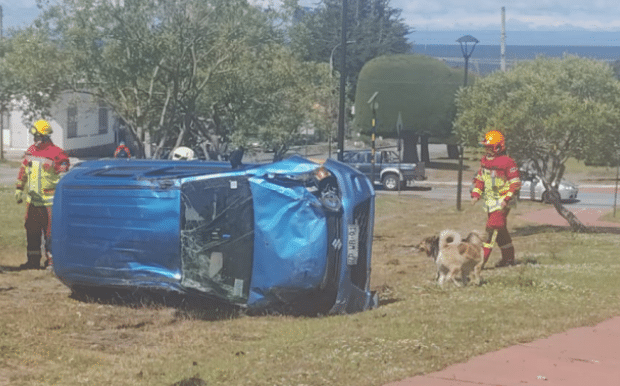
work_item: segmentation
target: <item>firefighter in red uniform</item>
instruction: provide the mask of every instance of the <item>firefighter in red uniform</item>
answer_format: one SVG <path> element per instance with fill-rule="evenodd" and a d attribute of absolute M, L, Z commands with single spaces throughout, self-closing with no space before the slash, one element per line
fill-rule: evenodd
<path fill-rule="evenodd" d="M 114 158 L 131 158 L 131 153 L 129 149 L 122 140 L 119 145 L 116 149 L 114 153 Z"/>
<path fill-rule="evenodd" d="M 45 268 L 52 265 L 51 243 L 51 226 L 52 206 L 55 189 L 62 173 L 68 171 L 70 164 L 67 154 L 60 148 L 54 145 L 51 140 L 52 129 L 49 123 L 44 120 L 36 121 L 30 131 L 34 138 L 34 144 L 29 147 L 25 153 L 19 172 L 16 186 L 15 197 L 18 204 L 25 198 L 27 203 L 25 219 L 25 225 L 27 236 L 27 262 L 21 265 L 19 269 L 39 269 L 42 255 L 42 235 L 45 241 L 44 248 L 46 259 L 44 263 Z"/>
<path fill-rule="evenodd" d="M 484 209 L 489 213 L 486 225 L 487 239 L 483 246 L 484 262 L 487 263 L 495 242 L 499 246 L 501 253 L 501 260 L 496 266 L 500 267 L 514 264 L 514 248 L 507 227 L 507 216 L 510 210 L 516 203 L 516 197 L 521 185 L 518 167 L 513 159 L 506 154 L 505 139 L 503 134 L 495 129 L 486 133 L 485 138 L 482 144 L 485 148 L 485 154 L 481 160 L 481 167 L 474 180 L 475 185 L 471 195 L 473 205 L 482 198 L 484 202 Z"/>

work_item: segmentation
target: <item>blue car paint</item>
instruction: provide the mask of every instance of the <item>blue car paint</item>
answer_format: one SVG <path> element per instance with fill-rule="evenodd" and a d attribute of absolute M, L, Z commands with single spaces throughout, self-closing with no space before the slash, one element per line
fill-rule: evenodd
<path fill-rule="evenodd" d="M 61 179 L 54 199 L 54 214 L 52 222 L 54 269 L 58 278 L 69 287 L 133 288 L 202 294 L 215 297 L 238 305 L 259 309 L 290 301 L 300 294 L 308 293 L 313 296 L 325 286 L 326 276 L 334 275 L 333 300 L 328 313 L 357 312 L 377 305 L 369 289 L 374 215 L 374 191 L 368 179 L 354 169 L 336 161 L 328 160 L 322 165 L 295 156 L 277 163 L 245 166 L 233 171 L 227 163 L 192 161 L 128 160 L 100 160 L 80 163 Z M 236 275 L 233 283 L 213 282 L 203 273 L 190 278 L 181 257 L 185 252 L 181 239 L 184 228 L 196 214 L 184 204 L 184 196 L 201 193 L 198 188 L 219 184 L 222 180 L 236 190 L 247 182 L 251 198 L 240 221 L 252 221 L 253 240 L 250 246 L 247 241 L 238 257 L 234 248 L 226 250 L 227 261 L 243 262 L 236 270 L 250 269 Z M 337 214 L 327 212 L 319 199 L 302 181 L 322 166 L 336 177 L 343 205 Z M 360 232 L 359 256 L 355 262 L 347 261 L 348 243 L 347 234 L 357 221 Z M 225 232 L 214 236 L 219 248 L 225 248 L 232 236 Z M 328 239 L 328 222 L 332 231 L 340 236 Z M 333 267 L 329 268 L 328 255 L 334 258 Z"/>

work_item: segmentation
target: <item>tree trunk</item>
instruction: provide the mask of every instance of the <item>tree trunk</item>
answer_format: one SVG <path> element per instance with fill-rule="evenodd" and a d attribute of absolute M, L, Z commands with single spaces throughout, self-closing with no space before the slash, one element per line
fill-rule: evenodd
<path fill-rule="evenodd" d="M 554 206 L 559 215 L 565 219 L 568 223 L 570 227 L 573 232 L 587 232 L 588 228 L 569 210 L 565 208 L 562 204 L 560 200 L 560 196 L 556 189 L 550 195 L 550 201 Z"/>
<path fill-rule="evenodd" d="M 422 135 L 421 138 L 420 148 L 421 150 L 421 161 L 426 163 L 430 163 L 429 142 L 429 136 L 427 135 Z"/>
<path fill-rule="evenodd" d="M 448 144 L 447 146 L 448 158 L 451 159 L 459 159 L 459 155 L 460 153 L 458 147 L 458 145 Z"/>
<path fill-rule="evenodd" d="M 402 131 L 403 147 L 403 151 L 402 162 L 407 163 L 418 163 L 419 161 L 417 149 L 418 137 L 416 133 L 409 131 Z"/>

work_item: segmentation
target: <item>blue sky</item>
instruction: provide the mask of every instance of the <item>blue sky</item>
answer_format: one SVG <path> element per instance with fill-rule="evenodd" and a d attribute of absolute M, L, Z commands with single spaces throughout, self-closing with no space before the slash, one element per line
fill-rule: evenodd
<path fill-rule="evenodd" d="M 501 28 L 501 7 L 506 6 L 506 27 L 508 44 L 537 44 L 578 45 L 620 45 L 620 8 L 616 0 L 521 0 L 514 2 L 491 0 L 440 0 L 436 1 L 420 0 L 390 0 L 390 6 L 402 9 L 402 19 L 415 30 L 412 37 L 416 44 L 451 44 L 455 40 L 450 33 L 440 33 L 436 31 L 451 31 L 458 37 L 465 33 L 474 35 L 483 43 L 498 44 Z M 4 13 L 3 24 L 5 29 L 24 26 L 32 21 L 38 14 L 35 0 L 0 0 Z M 254 3 L 277 4 L 280 0 L 249 0 Z M 315 0 L 299 0 L 300 4 L 311 6 L 318 2 Z M 525 30 L 528 34 L 516 33 Z M 619 34 L 619 39 L 615 38 L 614 33 Z"/>

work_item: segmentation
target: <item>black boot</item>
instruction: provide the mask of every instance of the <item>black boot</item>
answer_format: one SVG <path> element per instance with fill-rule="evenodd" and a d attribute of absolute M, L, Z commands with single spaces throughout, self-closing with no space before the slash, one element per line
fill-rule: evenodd
<path fill-rule="evenodd" d="M 36 269 L 41 269 L 40 265 L 41 253 L 32 252 L 28 252 L 28 261 L 25 263 L 19 266 L 20 271 L 21 270 Z"/>
<path fill-rule="evenodd" d="M 514 256 L 515 252 L 514 248 L 511 243 L 502 247 L 500 247 L 502 256 L 500 261 L 496 265 L 497 268 L 515 265 L 515 261 Z"/>

